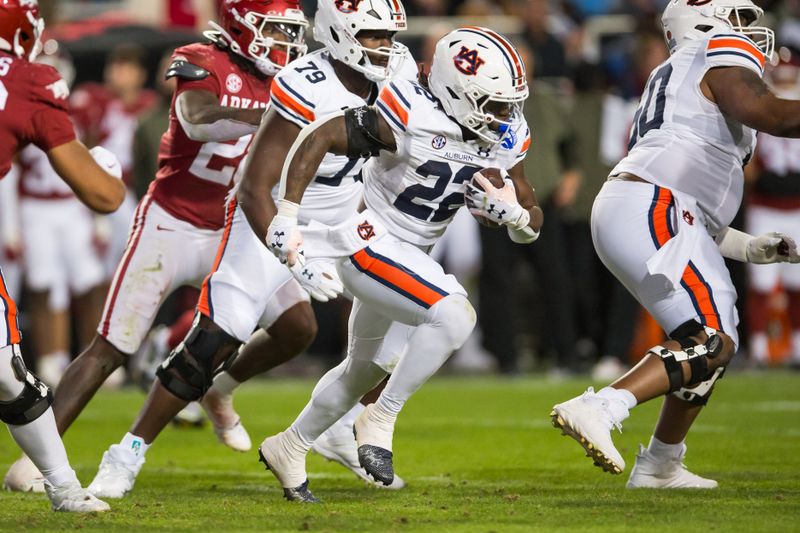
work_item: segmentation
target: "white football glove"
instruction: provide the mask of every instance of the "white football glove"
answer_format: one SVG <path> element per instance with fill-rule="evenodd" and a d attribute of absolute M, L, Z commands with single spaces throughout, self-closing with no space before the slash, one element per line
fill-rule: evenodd
<path fill-rule="evenodd" d="M 122 179 L 122 168 L 117 156 L 105 148 L 100 146 L 96 146 L 89 150 L 90 153 L 97 164 L 105 171 L 118 179 Z"/>
<path fill-rule="evenodd" d="M 483 191 L 469 183 L 467 184 L 466 201 L 470 212 L 475 216 L 481 216 L 493 222 L 515 229 L 521 229 L 529 225 L 530 219 L 530 213 L 520 205 L 517 199 L 515 186 L 505 170 L 501 170 L 504 178 L 504 187 L 500 189 L 496 187 L 478 171 L 473 178 L 485 189 Z"/>
<path fill-rule="evenodd" d="M 768 264 L 773 263 L 786 262 L 795 264 L 800 263 L 800 258 L 795 241 L 783 233 L 775 232 L 752 238 L 747 244 L 746 254 L 748 262 L 756 264 Z"/>
<path fill-rule="evenodd" d="M 303 237 L 298 227 L 297 216 L 300 206 L 287 200 L 280 200 L 278 212 L 273 219 L 268 228 L 266 239 L 267 248 L 284 264 L 292 267 L 298 264 L 302 265 L 305 261 L 303 247 Z"/>
<path fill-rule="evenodd" d="M 343 293 L 344 288 L 336 270 L 335 264 L 329 261 L 323 260 L 313 260 L 304 264 L 298 262 L 291 266 L 290 270 L 295 278 L 304 289 L 317 301 L 325 302 L 336 298 Z"/>

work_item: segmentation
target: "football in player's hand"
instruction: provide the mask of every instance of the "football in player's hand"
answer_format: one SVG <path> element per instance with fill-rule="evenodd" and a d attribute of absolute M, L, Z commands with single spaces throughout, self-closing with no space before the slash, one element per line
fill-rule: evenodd
<path fill-rule="evenodd" d="M 505 187 L 504 179 L 500 169 L 496 168 L 486 168 L 480 170 L 479 173 L 484 177 L 495 187 L 499 189 Z M 477 222 L 486 227 L 493 228 L 498 228 L 502 226 L 482 216 L 478 215 L 473 215 L 473 216 Z M 485 190 L 482 184 L 476 179 L 477 174 L 476 172 L 471 181 L 471 185 L 480 190 Z"/>

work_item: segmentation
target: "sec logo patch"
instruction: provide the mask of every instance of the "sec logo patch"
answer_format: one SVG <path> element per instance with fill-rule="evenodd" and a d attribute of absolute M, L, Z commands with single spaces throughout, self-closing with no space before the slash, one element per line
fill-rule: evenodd
<path fill-rule="evenodd" d="M 437 135 L 432 139 L 431 144 L 434 149 L 439 150 L 445 147 L 447 141 L 445 137 L 440 135 Z"/>
<path fill-rule="evenodd" d="M 235 94 L 240 92 L 243 86 L 243 82 L 241 78 L 236 74 L 232 73 L 227 76 L 226 82 L 226 87 L 228 91 Z"/>

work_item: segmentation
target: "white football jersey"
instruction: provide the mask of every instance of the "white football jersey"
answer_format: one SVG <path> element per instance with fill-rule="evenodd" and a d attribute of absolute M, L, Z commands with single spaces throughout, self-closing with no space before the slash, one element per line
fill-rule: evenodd
<path fill-rule="evenodd" d="M 739 34 L 717 34 L 706 39 L 691 42 L 680 48 L 666 61 L 651 73 L 633 124 L 628 155 L 612 170 L 612 175 L 627 171 L 659 186 L 682 192 L 695 198 L 706 217 L 709 230 L 713 235 L 730 224 L 741 203 L 744 183 L 743 168 L 754 152 L 757 132 L 722 114 L 718 107 L 702 94 L 700 84 L 707 71 L 716 67 L 744 67 L 763 77 L 765 57 L 753 41 Z"/>
<path fill-rule="evenodd" d="M 340 81 L 333 68 L 332 59 L 326 50 L 322 49 L 293 61 L 277 74 L 271 85 L 271 102 L 279 115 L 302 128 L 317 120 L 349 108 L 365 106 L 371 103 L 348 91 Z M 361 180 L 361 170 L 366 159 L 350 159 L 345 156 L 326 154 L 321 163 L 314 181 L 309 185 L 304 194 L 298 219 L 300 224 L 306 224 L 312 219 L 327 225 L 336 225 L 357 211 L 363 195 L 363 186 Z M 395 77 L 415 80 L 417 76 L 416 64 L 409 52 Z M 377 85 L 378 92 L 386 82 Z M 274 193 L 277 197 L 277 186 Z"/>
<path fill-rule="evenodd" d="M 515 130 L 509 131 L 502 142 L 489 148 L 472 141 L 464 141 L 462 128 L 445 113 L 435 97 L 416 82 L 397 79 L 383 88 L 375 105 L 392 129 L 397 143 L 397 152 L 382 151 L 379 157 L 370 159 L 363 168 L 365 188 L 364 196 L 365 204 L 386 226 L 393 235 L 418 246 L 431 246 L 441 236 L 459 208 L 464 205 L 465 188 L 475 172 L 483 168 L 512 168 L 523 160 L 530 144 L 530 131 L 524 120 Z"/>

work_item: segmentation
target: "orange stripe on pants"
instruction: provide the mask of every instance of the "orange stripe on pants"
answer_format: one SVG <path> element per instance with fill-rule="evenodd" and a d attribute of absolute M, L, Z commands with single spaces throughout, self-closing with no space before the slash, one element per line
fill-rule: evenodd
<path fill-rule="evenodd" d="M 17 344 L 21 343 L 21 333 L 19 329 L 17 317 L 18 313 L 17 307 L 13 299 L 9 294 L 1 270 L 0 273 L 0 298 L 4 302 L 6 310 L 5 315 L 6 325 L 8 333 L 8 345 Z"/>
<path fill-rule="evenodd" d="M 212 318 L 212 312 L 210 298 L 210 278 L 218 269 L 228 243 L 232 226 L 233 219 L 237 204 L 235 195 L 228 204 L 224 229 L 222 238 L 218 248 L 216 257 L 210 273 L 205 278 L 202 285 L 201 292 L 197 307 L 202 314 L 207 317 Z"/>
<path fill-rule="evenodd" d="M 367 272 L 374 277 L 379 278 L 394 288 L 429 308 L 434 305 L 446 296 L 419 281 L 407 272 L 368 254 L 364 249 L 351 256 L 360 270 Z"/>
<path fill-rule="evenodd" d="M 722 329 L 712 298 L 709 288 L 703 283 L 695 271 L 691 262 L 684 271 L 682 278 L 682 282 L 685 289 L 691 293 L 707 326 L 721 331 Z"/>
<path fill-rule="evenodd" d="M 670 190 L 665 188 L 659 188 L 659 194 L 653 214 L 653 223 L 657 240 L 660 247 L 665 245 L 672 237 L 669 227 L 668 216 L 669 208 L 673 200 L 672 194 Z"/>

